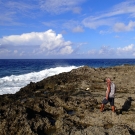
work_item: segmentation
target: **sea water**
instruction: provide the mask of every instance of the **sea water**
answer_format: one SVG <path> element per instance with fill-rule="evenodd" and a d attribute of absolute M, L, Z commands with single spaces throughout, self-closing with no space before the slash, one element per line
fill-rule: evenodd
<path fill-rule="evenodd" d="M 31 82 L 36 82 L 41 81 L 41 80 L 50 76 L 56 75 L 63 72 L 68 72 L 79 67 L 83 66 L 87 66 L 95 68 L 101 67 L 105 67 L 118 66 L 126 64 L 135 65 L 135 59 L 0 59 L 0 95 L 7 94 L 13 94 L 20 90 L 20 88 L 24 87 L 25 86 Z"/>

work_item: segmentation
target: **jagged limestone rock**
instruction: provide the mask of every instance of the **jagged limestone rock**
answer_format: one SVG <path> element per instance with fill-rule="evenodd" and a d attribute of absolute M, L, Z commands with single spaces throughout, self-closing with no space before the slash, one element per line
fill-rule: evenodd
<path fill-rule="evenodd" d="M 0 134 L 3 135 L 43 135 L 41 134 L 48 135 L 98 135 L 96 134 L 105 135 L 114 135 L 118 134 L 125 135 L 135 135 L 135 83 L 134 79 L 135 73 L 135 66 L 125 65 L 124 66 L 120 66 L 104 68 L 93 68 L 86 66 L 75 69 L 67 73 L 61 73 L 61 74 L 49 77 L 41 81 L 36 83 L 32 82 L 15 94 L 0 95 Z M 105 106 L 105 111 L 100 113 L 100 105 L 102 100 L 105 95 L 106 88 L 106 84 L 104 82 L 104 77 L 110 77 L 116 86 L 116 96 L 115 101 L 116 111 L 117 112 L 113 113 L 109 104 Z"/>

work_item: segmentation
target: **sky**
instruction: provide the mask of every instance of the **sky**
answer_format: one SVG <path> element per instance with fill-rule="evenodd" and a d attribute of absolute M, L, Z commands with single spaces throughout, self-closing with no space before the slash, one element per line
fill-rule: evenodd
<path fill-rule="evenodd" d="M 72 59 L 89 58 L 87 59 L 100 58 L 135 58 L 135 0 L 16 0 L 0 0 L 0 59 L 56 59 L 68 59 L 66 58 Z"/>

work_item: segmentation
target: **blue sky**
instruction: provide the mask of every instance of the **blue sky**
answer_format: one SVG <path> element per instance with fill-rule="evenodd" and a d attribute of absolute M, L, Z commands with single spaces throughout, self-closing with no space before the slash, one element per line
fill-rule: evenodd
<path fill-rule="evenodd" d="M 12 59 L 17 58 L 17 59 L 28 58 L 28 59 L 35 58 L 44 58 L 42 59 L 51 58 L 135 58 L 135 0 L 69 0 L 5 0 L 0 0 L 0 58 Z"/>

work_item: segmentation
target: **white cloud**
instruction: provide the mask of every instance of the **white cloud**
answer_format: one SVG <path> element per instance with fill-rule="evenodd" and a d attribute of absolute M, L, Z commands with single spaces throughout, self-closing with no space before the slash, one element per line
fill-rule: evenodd
<path fill-rule="evenodd" d="M 27 33 L 20 35 L 16 35 L 6 36 L 0 39 L 0 44 L 4 45 L 23 46 L 39 46 L 40 50 L 40 51 L 49 53 L 53 52 L 60 53 L 62 53 L 58 51 L 62 50 L 60 49 L 66 50 L 66 48 L 68 53 L 72 52 L 72 43 L 69 41 L 65 41 L 62 35 L 63 34 L 56 34 L 54 31 L 50 29 L 50 30 L 43 32 L 35 32 Z M 65 51 L 61 51 L 63 52 Z"/>
<path fill-rule="evenodd" d="M 21 1 L 11 1 L 13 2 L 9 1 L 6 3 L 6 6 L 11 8 L 12 9 L 17 9 L 17 11 L 21 11 L 25 12 L 34 8 L 35 7 L 32 3 L 28 3 Z"/>
<path fill-rule="evenodd" d="M 88 50 L 87 54 L 91 56 L 98 57 L 96 58 L 100 58 L 103 57 L 101 58 L 109 57 L 107 58 L 113 57 L 113 56 L 115 53 L 115 49 L 109 46 L 104 46 L 106 45 L 103 46 L 99 49 L 94 49 Z"/>
<path fill-rule="evenodd" d="M 41 43 L 40 35 L 41 37 L 42 35 L 42 33 L 31 32 L 33 33 L 28 33 L 20 35 L 16 35 L 4 36 L 4 37 L 0 39 L 0 43 L 3 45 L 14 45 L 18 46 L 23 45 L 35 45 L 36 43 L 36 45 Z"/>
<path fill-rule="evenodd" d="M 114 50 L 114 49 L 108 46 L 102 46 L 98 52 L 99 55 L 109 55 L 113 54 Z"/>
<path fill-rule="evenodd" d="M 25 54 L 25 52 L 23 50 L 20 54 L 20 56 L 26 55 Z"/>
<path fill-rule="evenodd" d="M 128 14 L 126 13 L 130 14 L 130 16 L 134 17 L 135 11 L 135 1 L 133 0 L 130 0 L 126 1 L 116 5 L 113 9 L 112 13 L 110 15 L 112 14 L 113 15 Z"/>
<path fill-rule="evenodd" d="M 67 22 L 63 23 L 63 28 L 66 29 L 67 29 L 73 32 L 78 32 L 82 32 L 83 30 L 82 26 L 78 25 L 81 23 L 78 21 L 72 20 L 68 20 L 70 21 L 65 21 Z M 78 30 L 79 30 L 80 31 L 78 31 Z"/>
<path fill-rule="evenodd" d="M 0 4 L 1 5 L 0 8 L 1 13 L 0 14 L 0 25 L 21 25 L 23 24 L 18 21 L 19 17 L 18 16 L 32 17 L 35 16 L 35 13 L 31 12 L 32 11 L 35 9 L 37 9 L 37 5 L 36 4 L 34 5 L 33 3 L 18 1 L 1 1 Z"/>
<path fill-rule="evenodd" d="M 70 54 L 74 51 L 73 50 L 71 46 L 67 46 L 65 47 L 60 50 L 60 54 Z"/>
<path fill-rule="evenodd" d="M 107 25 L 105 26 L 110 26 L 114 23 L 114 19 L 111 18 L 107 19 L 98 19 L 94 17 L 87 17 L 89 18 L 85 18 L 82 22 L 82 24 L 86 27 L 93 29 L 95 29 L 100 26 Z"/>
<path fill-rule="evenodd" d="M 72 31 L 77 33 L 80 32 L 84 32 L 84 29 L 80 26 L 78 26 L 74 28 L 73 29 Z"/>
<path fill-rule="evenodd" d="M 73 11 L 75 13 L 79 13 L 81 10 L 80 6 L 79 8 L 78 6 L 86 0 L 76 0 L 78 1 L 68 0 L 69 1 L 65 0 L 54 0 L 56 1 L 52 0 L 48 0 L 44 1 L 45 0 L 40 0 L 40 7 L 41 9 L 46 11 L 50 13 L 60 14 L 61 13 L 69 11 Z"/>
<path fill-rule="evenodd" d="M 80 14 L 82 9 L 80 8 L 82 7 L 76 7 L 74 8 L 73 9 L 73 13 Z"/>
<path fill-rule="evenodd" d="M 102 46 L 100 50 L 98 52 L 99 55 L 106 55 L 110 57 L 116 56 L 115 57 L 122 55 L 120 56 L 126 56 L 128 54 L 132 56 L 133 56 L 134 50 L 135 52 L 134 44 L 129 44 L 131 45 L 128 45 L 122 48 L 123 47 L 114 48 L 107 46 Z"/>
<path fill-rule="evenodd" d="M 122 2 L 114 6 L 110 11 L 106 11 L 106 12 L 99 15 L 94 18 L 99 19 L 111 17 L 124 14 L 131 14 L 129 15 L 133 17 L 133 14 L 135 14 L 135 1 L 131 0 L 124 2 Z"/>
<path fill-rule="evenodd" d="M 124 2 L 123 2 L 114 6 L 112 9 L 94 16 L 90 16 L 86 18 L 82 21 L 82 24 L 86 27 L 93 29 L 95 29 L 101 26 L 111 26 L 115 25 L 115 31 L 121 31 L 121 29 L 124 30 L 128 31 L 133 30 L 134 24 L 134 22 L 130 21 L 128 26 L 126 26 L 122 23 L 117 23 L 115 22 L 119 22 L 119 18 L 120 16 L 118 15 L 121 15 L 122 18 L 120 19 L 126 19 L 122 17 L 122 15 L 128 15 L 128 17 L 135 17 L 135 1 L 131 0 L 128 1 Z"/>
<path fill-rule="evenodd" d="M 0 49 L 0 55 L 4 54 L 4 55 L 9 53 L 12 52 L 7 49 Z"/>
<path fill-rule="evenodd" d="M 44 42 L 41 42 L 43 43 L 39 46 L 44 50 L 46 50 L 50 51 L 56 49 L 58 49 L 64 47 L 65 49 L 65 46 L 71 46 L 72 43 L 69 41 L 64 41 L 63 36 L 62 38 L 62 34 L 55 35 L 57 34 L 53 31 L 51 30 L 49 30 L 48 32 L 47 30 L 47 34 L 45 38 L 44 37 Z"/>
<path fill-rule="evenodd" d="M 123 57 L 131 57 L 135 56 L 135 51 L 134 44 L 131 44 L 123 47 L 113 48 L 109 46 L 103 46 L 99 49 L 94 50 L 92 49 L 87 52 L 87 54 L 92 56 L 99 57 L 113 58 L 114 56 L 114 58 Z"/>
<path fill-rule="evenodd" d="M 134 22 L 132 21 L 131 20 L 127 26 L 123 23 L 116 23 L 114 26 L 114 30 L 117 32 L 126 31 L 130 31 L 134 29 L 135 25 L 135 20 Z"/>
<path fill-rule="evenodd" d="M 135 52 L 134 51 L 133 56 L 135 56 Z"/>
<path fill-rule="evenodd" d="M 19 52 L 16 50 L 14 50 L 14 54 L 17 54 Z"/>
<path fill-rule="evenodd" d="M 94 49 L 90 50 L 86 53 L 89 55 L 93 55 L 96 54 L 96 50 L 92 50 Z"/>
<path fill-rule="evenodd" d="M 134 44 L 131 44 L 122 48 L 121 47 L 117 48 L 117 52 L 118 54 L 123 53 L 127 53 L 135 51 L 134 50 Z"/>
<path fill-rule="evenodd" d="M 78 21 L 70 20 L 69 21 L 65 21 L 67 22 L 63 24 L 63 28 L 69 29 L 73 30 L 72 29 L 79 24 Z"/>

